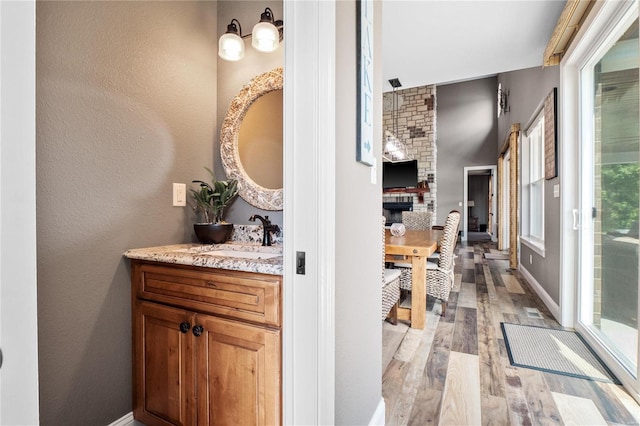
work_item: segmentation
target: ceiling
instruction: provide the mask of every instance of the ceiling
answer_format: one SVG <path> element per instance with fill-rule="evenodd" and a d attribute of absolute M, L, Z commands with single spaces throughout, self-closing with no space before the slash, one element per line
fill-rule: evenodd
<path fill-rule="evenodd" d="M 392 90 L 389 79 L 399 78 L 403 89 L 431 84 L 442 84 L 479 78 L 520 69 L 542 66 L 544 50 L 566 1 L 554 0 L 526 1 L 522 0 L 498 1 L 474 0 L 469 1 L 439 0 L 418 1 L 396 0 L 383 0 L 382 5 L 382 35 L 384 92 Z"/>

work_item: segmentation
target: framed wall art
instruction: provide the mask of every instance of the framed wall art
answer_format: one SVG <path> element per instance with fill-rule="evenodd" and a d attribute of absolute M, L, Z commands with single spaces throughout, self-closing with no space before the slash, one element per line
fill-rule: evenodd
<path fill-rule="evenodd" d="M 558 173 L 558 167 L 557 152 L 558 148 L 557 121 L 557 88 L 554 88 L 544 100 L 544 128 L 545 174 L 545 179 L 547 180 L 555 178 Z"/>
<path fill-rule="evenodd" d="M 356 160 L 368 166 L 373 166 L 375 160 L 373 150 L 373 137 L 374 133 L 373 122 L 373 0 L 356 0 L 356 28 L 357 34 L 356 38 L 357 54 L 357 107 Z"/>

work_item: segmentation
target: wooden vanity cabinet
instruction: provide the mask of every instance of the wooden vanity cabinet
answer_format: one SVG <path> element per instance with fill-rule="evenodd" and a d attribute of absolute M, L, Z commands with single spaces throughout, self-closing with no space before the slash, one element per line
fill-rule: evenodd
<path fill-rule="evenodd" d="M 133 345 L 134 417 L 149 426 L 156 425 L 275 425 L 281 423 L 281 358 L 280 303 L 281 277 L 277 276 L 176 265 L 161 264 L 132 260 Z M 277 326 L 266 325 L 271 319 L 263 319 L 256 322 L 238 321 L 227 309 L 224 316 L 210 312 L 219 312 L 221 306 L 233 305 L 237 300 L 264 308 L 250 309 L 252 315 L 259 311 L 277 313 Z M 144 299 L 149 286 L 165 288 L 172 298 L 161 303 Z M 194 291 L 201 296 L 194 305 L 190 299 L 180 300 L 179 294 L 187 294 Z M 211 302 L 209 309 L 202 309 L 202 299 Z M 203 292 L 184 287 L 202 288 Z M 239 317 L 244 318 L 247 312 L 240 312 Z M 270 301 L 264 305 L 265 297 Z"/>

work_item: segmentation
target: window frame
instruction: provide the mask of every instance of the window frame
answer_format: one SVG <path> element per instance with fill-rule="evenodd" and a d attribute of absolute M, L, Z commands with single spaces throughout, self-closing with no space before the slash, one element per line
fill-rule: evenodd
<path fill-rule="evenodd" d="M 523 134 L 521 151 L 522 155 L 521 162 L 521 175 L 522 179 L 521 186 L 522 195 L 521 202 L 522 213 L 521 242 L 540 255 L 545 258 L 545 179 L 545 124 L 543 103 L 534 114 Z M 534 189 L 539 188 L 539 196 L 534 195 Z"/>

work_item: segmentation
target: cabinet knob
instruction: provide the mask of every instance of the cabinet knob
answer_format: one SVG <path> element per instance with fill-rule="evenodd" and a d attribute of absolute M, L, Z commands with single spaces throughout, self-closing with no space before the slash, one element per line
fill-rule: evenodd
<path fill-rule="evenodd" d="M 199 325 L 195 325 L 197 326 L 194 326 L 192 331 L 194 335 L 194 336 L 198 337 L 199 336 L 203 333 L 204 329 L 203 326 Z"/>
<path fill-rule="evenodd" d="M 180 325 L 180 331 L 183 333 L 187 333 L 191 327 L 191 324 L 187 322 L 182 322 Z"/>

